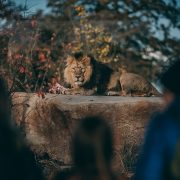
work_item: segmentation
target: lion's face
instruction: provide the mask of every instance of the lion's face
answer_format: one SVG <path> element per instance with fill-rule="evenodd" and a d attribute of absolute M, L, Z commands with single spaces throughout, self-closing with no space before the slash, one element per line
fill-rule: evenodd
<path fill-rule="evenodd" d="M 86 56 L 84 56 L 78 59 L 73 58 L 75 57 L 69 57 L 67 58 L 67 62 L 66 67 L 64 73 L 65 81 L 71 85 L 71 86 L 76 88 L 81 87 L 83 87 L 84 84 L 90 80 L 92 74 L 92 70 L 93 68 L 91 64 L 91 60 L 90 57 Z"/>

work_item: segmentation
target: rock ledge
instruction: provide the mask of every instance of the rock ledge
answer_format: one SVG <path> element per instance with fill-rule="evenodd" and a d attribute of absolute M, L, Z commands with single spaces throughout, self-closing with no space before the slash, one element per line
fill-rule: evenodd
<path fill-rule="evenodd" d="M 70 165 L 71 163 L 70 153 L 71 153 L 70 143 L 73 132 L 80 118 L 93 115 L 98 115 L 106 119 L 106 120 L 112 127 L 114 131 L 114 156 L 113 163 L 115 169 L 123 170 L 127 168 L 127 161 L 134 161 L 137 155 L 137 150 L 143 139 L 144 129 L 150 117 L 154 112 L 162 109 L 164 105 L 162 99 L 157 97 L 132 97 L 98 96 L 77 96 L 57 95 L 47 94 L 44 99 L 40 98 L 35 94 L 15 93 L 13 97 L 13 117 L 15 118 L 17 125 L 21 128 L 25 135 L 27 140 L 34 152 L 40 155 L 47 154 L 51 158 L 65 165 Z"/>

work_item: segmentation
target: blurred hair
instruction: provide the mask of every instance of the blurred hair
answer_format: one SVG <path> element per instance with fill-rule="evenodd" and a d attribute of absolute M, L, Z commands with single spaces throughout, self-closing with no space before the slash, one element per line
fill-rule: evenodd
<path fill-rule="evenodd" d="M 167 89 L 176 95 L 180 95 L 180 60 L 178 59 L 177 61 L 173 63 L 167 71 L 162 75 L 161 80 L 162 85 Z"/>
<path fill-rule="evenodd" d="M 83 56 L 83 52 L 79 51 L 77 52 L 76 52 L 72 55 L 77 59 L 84 57 Z"/>
<path fill-rule="evenodd" d="M 73 140 L 73 157 L 75 165 L 78 171 L 83 172 L 81 173 L 96 174 L 105 173 L 110 170 L 110 164 L 113 152 L 112 135 L 111 129 L 105 121 L 99 117 L 87 117 L 83 119 L 82 119 L 75 133 Z"/>
<path fill-rule="evenodd" d="M 8 89 L 7 85 L 5 81 L 1 76 L 0 79 L 0 146 L 1 150 L 4 149 L 11 149 L 15 146 L 16 142 L 16 134 L 13 128 L 11 120 L 10 102 L 10 98 L 9 96 Z"/>
<path fill-rule="evenodd" d="M 0 121 L 3 121 L 5 118 L 7 122 L 8 117 L 9 119 L 10 113 L 10 99 L 8 91 L 8 88 L 6 83 L 4 79 L 2 79 L 4 78 L 0 76 Z"/>

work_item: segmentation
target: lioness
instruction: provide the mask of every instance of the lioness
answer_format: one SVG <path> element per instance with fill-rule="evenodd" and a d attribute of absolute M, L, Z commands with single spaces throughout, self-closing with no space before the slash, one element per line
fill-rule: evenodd
<path fill-rule="evenodd" d="M 66 67 L 64 71 L 64 78 L 66 83 L 70 85 L 70 89 L 66 90 L 64 94 L 71 94 L 90 95 L 95 95 L 93 94 L 102 95 L 119 95 L 120 93 L 119 77 L 119 73 L 114 71 L 109 67 L 105 64 L 101 63 L 97 61 L 92 57 L 87 55 L 83 55 L 83 53 L 79 52 L 81 53 L 76 53 L 72 56 L 67 57 L 67 62 Z"/>
<path fill-rule="evenodd" d="M 120 82 L 122 90 L 122 96 L 147 96 L 145 97 L 154 96 L 162 96 L 154 86 L 148 81 L 143 77 L 137 74 L 133 73 L 129 73 L 125 67 L 121 67 L 120 69 L 119 67 L 120 77 Z"/>

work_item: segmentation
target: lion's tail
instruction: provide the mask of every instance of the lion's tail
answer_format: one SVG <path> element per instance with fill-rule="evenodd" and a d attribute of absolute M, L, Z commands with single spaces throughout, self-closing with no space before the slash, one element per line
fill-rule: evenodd
<path fill-rule="evenodd" d="M 162 97 L 162 95 L 152 84 L 151 92 L 152 96 L 155 96 Z"/>

